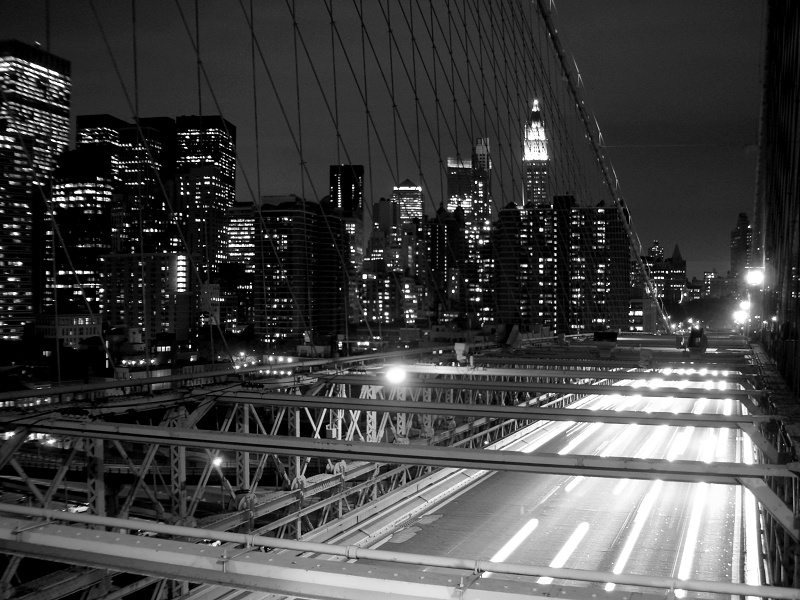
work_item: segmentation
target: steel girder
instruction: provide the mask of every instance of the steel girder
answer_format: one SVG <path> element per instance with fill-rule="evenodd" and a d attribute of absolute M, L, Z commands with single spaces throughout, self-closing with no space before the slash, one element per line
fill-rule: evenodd
<path fill-rule="evenodd" d="M 392 598 L 396 600 L 412 598 L 506 600 L 553 597 L 588 598 L 597 591 L 562 586 L 538 585 L 528 578 L 543 576 L 574 581 L 601 582 L 702 592 L 770 597 L 784 600 L 800 600 L 799 589 L 610 573 L 495 562 L 485 560 L 417 555 L 347 546 L 330 545 L 160 525 L 151 526 L 154 531 L 185 538 L 209 538 L 239 544 L 239 548 L 227 546 L 211 547 L 188 542 L 138 537 L 100 529 L 89 530 L 67 525 L 1 517 L 0 522 L 0 549 L 5 552 L 58 560 L 77 565 L 99 565 L 108 569 L 251 590 L 306 597 L 340 599 Z M 69 514 L 65 520 L 102 527 L 130 528 L 131 521 Z M 297 552 L 342 556 L 357 562 L 337 562 L 297 556 Z M 0 510 L 20 514 L 45 514 L 41 510 L 5 505 Z M 257 552 L 261 546 L 290 549 L 292 553 L 280 554 Z M 450 573 L 417 570 L 414 565 L 452 569 Z M 480 579 L 480 574 L 487 571 L 513 576 Z M 391 564 L 389 568 L 380 564 L 358 564 L 361 558 Z"/>
<path fill-rule="evenodd" d="M 378 413 L 412 413 L 424 415 L 449 414 L 477 418 L 568 421 L 593 421 L 611 423 L 636 423 L 648 425 L 663 425 L 737 428 L 742 426 L 768 422 L 776 419 L 775 415 L 732 415 L 655 412 L 599 410 L 559 408 L 546 408 L 526 406 L 504 406 L 481 404 L 458 404 L 425 400 L 431 395 L 422 393 L 422 401 L 412 402 L 402 400 L 306 396 L 287 394 L 265 393 L 259 394 L 250 390 L 230 391 L 218 400 L 223 403 L 249 404 L 255 406 L 281 406 L 325 408 L 336 410 L 367 411 Z"/>
<path fill-rule="evenodd" d="M 692 461 L 676 461 L 617 458 L 613 459 L 595 456 L 559 455 L 442 447 L 412 444 L 389 444 L 230 433 L 196 429 L 166 428 L 138 425 L 89 423 L 44 419 L 32 420 L 24 423 L 33 431 L 46 431 L 56 435 L 83 437 L 98 441 L 108 439 L 144 443 L 154 443 L 203 448 L 210 452 L 221 449 L 240 451 L 265 452 L 291 456 L 357 460 L 430 466 L 519 471 L 537 473 L 567 473 L 575 475 L 651 479 L 657 478 L 678 481 L 704 481 L 712 483 L 736 484 L 739 477 L 796 477 L 786 465 L 722 463 L 705 464 Z"/>
<path fill-rule="evenodd" d="M 728 390 L 684 389 L 662 386 L 657 389 L 586 383 L 581 384 L 565 383 L 554 383 L 531 381 L 493 381 L 481 379 L 449 378 L 422 378 L 418 379 L 406 379 L 400 388 L 463 389 L 472 392 L 479 391 L 510 390 L 534 394 L 539 393 L 575 393 L 605 395 L 619 395 L 623 396 L 642 395 L 658 397 L 698 398 L 702 397 L 712 399 L 763 397 L 766 393 L 762 390 L 732 389 Z M 330 383 L 353 385 L 381 385 L 387 387 L 392 387 L 385 381 L 376 382 L 376 376 L 358 375 L 338 375 L 330 377 Z"/>

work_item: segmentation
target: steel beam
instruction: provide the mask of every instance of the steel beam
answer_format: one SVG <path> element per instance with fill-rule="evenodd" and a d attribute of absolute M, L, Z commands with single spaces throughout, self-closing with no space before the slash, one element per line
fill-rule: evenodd
<path fill-rule="evenodd" d="M 106 439 L 143 443 L 153 443 L 221 450 L 221 449 L 297 456 L 435 466 L 553 474 L 568 474 L 601 477 L 623 477 L 645 479 L 736 484 L 738 477 L 796 477 L 786 465 L 746 465 L 735 463 L 706 463 L 690 461 L 675 461 L 571 455 L 559 455 L 446 447 L 412 444 L 404 445 L 234 433 L 191 429 L 167 428 L 139 425 L 111 424 L 29 419 L 25 424 L 33 431 L 46 431 L 53 435 L 79 436 L 97 440 L 96 446 Z"/>
<path fill-rule="evenodd" d="M 761 397 L 767 394 L 762 390 L 750 390 L 734 389 L 726 390 L 686 389 L 662 386 L 657 389 L 641 387 L 594 384 L 550 383 L 527 381 L 499 381 L 458 378 L 438 379 L 426 378 L 424 379 L 406 379 L 401 386 L 405 388 L 430 388 L 461 389 L 494 391 L 498 390 L 540 393 L 575 393 L 629 396 L 637 395 L 653 397 L 702 398 L 716 399 Z M 363 375 L 337 375 L 329 378 L 329 383 L 338 384 L 383 386 L 387 388 L 391 387 L 390 383 L 379 380 L 378 376 Z"/>
<path fill-rule="evenodd" d="M 0 551 L 83 565 L 96 565 L 113 570 L 221 585 L 242 589 L 315 598 L 345 599 L 390 598 L 394 600 L 461 598 L 467 600 L 513 600 L 525 598 L 572 597 L 574 588 L 537 584 L 527 578 L 544 576 L 572 581 L 611 582 L 616 584 L 725 594 L 769 597 L 784 600 L 800 600 L 799 589 L 614 573 L 495 562 L 480 559 L 418 555 L 348 546 L 322 544 L 153 524 L 153 530 L 173 536 L 216 539 L 244 546 L 240 550 L 228 546 L 212 547 L 188 542 L 132 536 L 99 529 L 90 530 L 67 525 L 42 523 L 31 529 L 31 521 L 2 517 L 0 521 Z M 67 514 L 62 520 L 106 527 L 131 528 L 131 521 Z M 351 562 L 338 562 L 297 556 L 296 551 L 347 557 Z M 518 576 L 524 579 L 495 578 L 475 579 L 465 585 L 470 575 L 484 572 Z M 0 511 L 34 515 L 37 509 L 0 504 Z M 260 546 L 289 549 L 295 552 L 280 554 L 257 552 Z M 359 564 L 358 559 L 389 564 Z M 58 514 L 51 510 L 47 515 L 58 519 Z M 437 567 L 423 571 L 417 567 Z M 441 568 L 455 571 L 437 572 Z"/>
<path fill-rule="evenodd" d="M 489 405 L 485 404 L 464 404 L 425 401 L 417 402 L 362 398 L 349 398 L 318 396 L 303 396 L 270 392 L 260 393 L 249 390 L 229 392 L 219 398 L 219 402 L 228 403 L 250 404 L 254 406 L 274 406 L 328 408 L 335 409 L 398 413 L 410 413 L 428 415 L 451 414 L 467 417 L 509 419 L 620 423 L 635 423 L 649 425 L 663 425 L 736 428 L 741 424 L 753 424 L 777 419 L 774 415 L 732 415 L 654 412 L 600 410 Z"/>
<path fill-rule="evenodd" d="M 659 373 L 652 370 L 642 371 L 632 371 L 628 369 L 601 370 L 597 369 L 586 370 L 578 369 L 512 368 L 496 366 L 481 366 L 469 367 L 417 364 L 403 366 L 407 373 L 421 374 L 444 375 L 491 377 L 535 378 L 540 377 L 573 379 L 650 380 L 655 378 L 664 379 L 666 384 L 671 380 L 679 380 L 703 382 L 712 377 L 720 380 L 733 381 L 748 380 L 749 376 L 738 373 L 700 375 L 699 373 L 678 375 L 674 373 L 669 375 Z M 506 359 L 494 358 L 490 364 L 506 364 L 515 362 L 512 356 Z M 484 359 L 474 361 L 480 365 Z"/>
<path fill-rule="evenodd" d="M 797 520 L 790 509 L 770 488 L 762 479 L 749 478 L 743 477 L 739 479 L 742 485 L 752 492 L 757 499 L 768 513 L 779 522 L 784 529 L 796 542 L 800 541 L 800 531 Z"/>

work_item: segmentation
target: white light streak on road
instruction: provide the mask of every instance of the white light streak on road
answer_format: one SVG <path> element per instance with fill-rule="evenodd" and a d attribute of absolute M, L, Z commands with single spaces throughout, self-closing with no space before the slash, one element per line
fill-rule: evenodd
<path fill-rule="evenodd" d="M 575 424 L 574 422 L 563 422 L 558 425 L 549 433 L 532 442 L 520 451 L 523 453 L 530 453 L 559 436 L 564 434 L 565 431 Z"/>
<path fill-rule="evenodd" d="M 638 425 L 634 424 L 630 424 L 623 429 L 622 433 L 615 437 L 605 448 L 599 455 L 600 457 L 617 456 L 618 454 L 617 450 L 627 444 L 634 435 L 638 433 Z"/>
<path fill-rule="evenodd" d="M 620 556 L 618 558 L 613 570 L 613 574 L 621 574 L 632 552 L 634 546 L 648 517 L 654 503 L 661 491 L 663 483 L 660 479 L 656 481 L 640 506 L 634 519 L 634 525 L 629 534 Z M 605 591 L 612 591 L 615 587 L 614 583 L 608 582 L 605 587 Z"/>
<path fill-rule="evenodd" d="M 596 433 L 596 431 L 605 425 L 601 422 L 596 422 L 587 427 L 581 434 L 577 436 L 561 450 L 557 453 L 560 455 L 568 454 L 570 452 L 581 443 Z"/>
<path fill-rule="evenodd" d="M 671 444 L 666 460 L 672 461 L 685 452 L 688 446 L 690 439 L 694 431 L 694 426 L 689 426 L 684 428 L 677 440 Z"/>
<path fill-rule="evenodd" d="M 627 486 L 630 482 L 632 480 L 628 479 L 621 479 L 614 488 L 613 493 L 613 495 L 619 495 Z"/>
<path fill-rule="evenodd" d="M 656 433 L 651 436 L 635 455 L 634 458 L 646 459 L 649 458 L 654 458 L 662 443 L 662 439 L 671 432 L 672 428 L 668 425 L 662 425 L 657 428 Z"/>
<path fill-rule="evenodd" d="M 504 562 L 529 536 L 536 528 L 539 522 L 538 519 L 531 519 L 490 559 L 490 562 Z M 492 574 L 486 573 L 484 575 L 486 578 Z"/>
<path fill-rule="evenodd" d="M 700 454 L 701 459 L 704 463 L 709 464 L 715 460 L 718 449 L 718 438 L 716 430 L 710 429 L 707 434 L 707 440 Z"/>
<path fill-rule="evenodd" d="M 755 497 L 749 489 L 743 487 L 744 495 L 745 545 L 745 583 L 751 585 L 762 585 L 759 563 L 758 528 L 758 515 Z M 742 434 L 742 461 L 746 464 L 753 464 L 753 450 L 752 441 L 747 434 Z"/>
<path fill-rule="evenodd" d="M 562 568 L 588 531 L 590 525 L 586 522 L 582 522 L 570 537 L 564 546 L 549 565 L 552 568 Z M 536 582 L 540 584 L 550 584 L 554 580 L 550 577 L 540 577 Z"/>
<path fill-rule="evenodd" d="M 696 548 L 698 535 L 703 513 L 705 506 L 706 496 L 708 492 L 708 484 L 704 483 L 698 483 L 691 515 L 679 569 L 678 574 L 678 578 L 682 580 L 688 579 L 690 575 Z M 675 589 L 675 596 L 682 599 L 686 594 L 685 590 Z"/>
<path fill-rule="evenodd" d="M 718 460 L 726 458 L 728 453 L 728 443 L 729 429 L 723 427 L 720 431 L 717 443 L 715 458 Z"/>
<path fill-rule="evenodd" d="M 580 482 L 586 477 L 582 476 L 577 476 L 579 477 L 576 477 L 566 486 L 564 491 L 567 493 L 571 492 Z"/>

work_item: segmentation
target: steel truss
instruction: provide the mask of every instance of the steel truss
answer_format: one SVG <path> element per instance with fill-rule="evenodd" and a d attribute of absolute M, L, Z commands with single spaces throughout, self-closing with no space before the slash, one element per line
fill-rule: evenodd
<path fill-rule="evenodd" d="M 394 507 L 426 485 L 441 485 L 444 471 L 505 468 L 550 473 L 572 473 L 593 476 L 658 477 L 679 480 L 742 483 L 754 492 L 764 509 L 764 553 L 775 572 L 770 581 L 796 581 L 783 574 L 797 571 L 784 566 L 799 535 L 794 521 L 797 478 L 785 464 L 790 456 L 775 434 L 788 426 L 773 412 L 761 388 L 761 374 L 741 353 L 716 367 L 739 371 L 728 379 L 740 385 L 738 390 L 692 392 L 661 388 L 661 397 L 736 397 L 752 410 L 746 417 L 624 413 L 567 409 L 568 405 L 590 393 L 635 394 L 645 390 L 611 383 L 653 377 L 653 371 L 637 362 L 585 360 L 555 366 L 552 358 L 496 354 L 486 358 L 488 368 L 407 365 L 414 378 L 397 387 L 386 384 L 377 365 L 360 364 L 354 374 L 318 361 L 320 369 L 289 378 L 260 378 L 257 370 L 223 384 L 221 377 L 203 379 L 204 387 L 57 406 L 62 412 L 52 416 L 53 405 L 37 413 L 0 415 L 3 429 L 15 432 L 0 447 L 0 467 L 13 474 L 14 485 L 37 506 L 56 509 L 82 498 L 89 514 L 150 519 L 169 524 L 273 536 L 284 539 L 325 541 L 350 534 L 371 515 Z M 755 440 L 763 465 L 715 465 L 712 473 L 706 465 L 621 459 L 594 464 L 591 457 L 557 457 L 512 451 L 482 450 L 542 419 L 566 419 L 617 422 L 646 419 L 659 424 L 742 428 Z M 116 596 L 157 584 L 153 597 L 170 597 L 187 591 L 184 583 L 151 573 Z M 12 551 L 0 584 L 0 593 L 10 594 L 21 559 Z M 58 448 L 36 448 L 45 455 L 32 461 L 31 446 L 36 433 L 52 435 Z M 661 362 L 674 368 L 691 363 L 681 355 Z M 82 484 L 68 474 L 85 468 L 89 475 Z M 109 586 L 110 578 L 97 576 L 96 591 Z M 143 411 L 130 415 L 132 405 Z M 49 475 L 39 477 L 44 464 Z"/>

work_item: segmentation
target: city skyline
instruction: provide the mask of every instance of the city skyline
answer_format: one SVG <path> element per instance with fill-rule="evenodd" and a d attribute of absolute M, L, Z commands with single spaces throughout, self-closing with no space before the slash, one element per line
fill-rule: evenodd
<path fill-rule="evenodd" d="M 596 115 L 623 194 L 630 209 L 643 247 L 656 238 L 666 245 L 678 244 L 688 260 L 690 275 L 700 276 L 711 267 L 724 274 L 729 268 L 727 236 L 739 212 L 752 212 L 750 199 L 755 176 L 754 157 L 744 148 L 745 156 L 731 162 L 726 153 L 735 149 L 724 139 L 692 139 L 678 154 L 659 160 L 655 153 L 675 153 L 662 129 L 651 135 L 648 115 L 636 107 L 630 93 L 623 93 L 617 71 L 610 71 L 602 56 L 613 56 L 621 68 L 628 61 L 637 65 L 635 48 L 623 56 L 596 51 L 609 45 L 606 36 L 586 29 L 597 9 L 558 3 L 554 17 L 568 54 L 574 55 L 592 112 Z M 264 117 L 279 111 L 265 94 L 260 97 L 261 169 L 256 169 L 252 108 L 244 106 L 247 93 L 232 97 L 233 89 L 249 81 L 250 43 L 245 15 L 224 9 L 223 3 L 204 3 L 200 10 L 202 59 L 225 117 L 240 128 L 239 150 L 242 168 L 237 178 L 237 200 L 269 195 L 298 194 L 314 201 L 327 194 L 327 167 L 332 164 L 365 164 L 365 204 L 391 195 L 392 188 L 407 178 L 423 187 L 428 215 L 433 213 L 446 194 L 440 177 L 430 174 L 422 182 L 413 159 L 402 154 L 386 162 L 374 146 L 373 164 L 354 147 L 336 147 L 335 136 L 305 136 L 305 163 L 322 165 L 303 174 L 290 139 Z M 174 7 L 158 11 L 153 2 L 139 2 L 138 6 L 139 32 L 139 110 L 143 116 L 219 113 L 207 86 L 198 100 L 197 71 L 191 41 Z M 73 61 L 73 115 L 105 113 L 127 120 L 132 112 L 114 72 L 114 68 L 88 3 L 51 8 L 50 50 Z M 131 30 L 127 8 L 100 6 L 98 14 L 130 92 L 132 87 Z M 10 6 L 10 18 L 0 25 L 0 36 L 46 44 L 44 2 Z M 271 30 L 257 11 L 256 30 L 277 32 L 274 44 L 260 49 L 276 64 L 286 64 L 291 71 L 291 14 L 278 8 L 269 13 Z M 681 122 L 687 127 L 701 119 L 715 92 L 675 85 L 672 95 L 643 82 L 640 93 L 646 98 L 659 93 L 658 114 L 664 121 L 671 112 L 670 96 L 683 98 L 693 90 L 698 110 L 685 113 Z M 647 20 L 636 20 L 637 10 L 621 2 L 607 8 L 601 31 L 635 28 L 645 32 L 653 25 Z M 306 41 L 312 54 L 331 49 L 328 11 L 311 11 L 301 2 L 302 23 L 326 34 Z M 428 165 L 455 155 L 468 159 L 474 137 L 489 137 L 494 148 L 495 140 L 483 130 L 449 139 L 439 155 L 429 155 Z M 726 39 L 742 34 L 742 14 L 754 12 L 738 1 L 719 14 L 737 26 Z M 740 87 L 745 100 L 725 103 L 739 109 L 758 87 L 757 72 Z M 364 129 L 362 110 L 356 115 L 340 112 L 341 127 Z M 519 190 L 495 190 L 495 215 L 502 206 L 519 194 L 522 186 Z M 708 205 L 722 221 L 718 229 L 703 232 L 704 213 Z M 697 82 L 687 54 L 693 45 L 687 42 L 680 56 L 690 84 Z M 687 19 L 684 37 L 693 42 L 697 25 L 691 17 L 672 14 L 672 21 Z M 723 168 L 750 185 L 746 193 L 729 181 L 719 182 Z M 696 137 L 718 136 L 717 121 L 706 119 L 707 127 L 696 129 Z M 736 128 L 757 121 L 757 104 L 745 123 L 731 122 L 728 139 L 738 136 Z M 241 38 L 229 42 L 223 51 L 216 40 L 216 29 Z M 325 114 L 327 109 L 316 101 L 303 99 L 305 110 Z M 341 19 L 342 35 L 360 36 L 359 28 Z M 338 82 L 340 100 L 353 93 L 351 82 Z M 286 72 L 281 75 L 283 92 L 290 93 L 294 84 Z M 715 71 L 716 53 L 706 56 L 706 70 Z M 668 213 L 670 227 L 665 226 L 665 206 L 690 207 Z M 744 37 L 751 47 L 760 25 L 751 22 L 753 34 Z M 692 11 L 721 12 L 720 3 Z M 232 73 L 228 63 L 234 56 L 242 66 Z M 727 71 L 715 74 L 731 89 Z M 592 56 L 585 53 L 586 38 L 593 41 Z M 620 120 L 626 114 L 612 108 L 617 105 L 626 107 L 628 119 Z M 724 34 L 715 29 L 704 32 L 710 38 Z M 676 177 L 676 165 L 690 165 Z M 673 108 L 686 110 L 685 99 Z M 700 174 L 691 159 L 698 165 L 707 165 Z M 715 144 L 723 149 L 714 159 Z M 304 131 L 315 128 L 310 120 Z M 161 93 L 167 80 L 168 93 Z M 382 140 L 391 149 L 392 140 Z M 702 163 L 695 154 L 705 154 Z"/>

